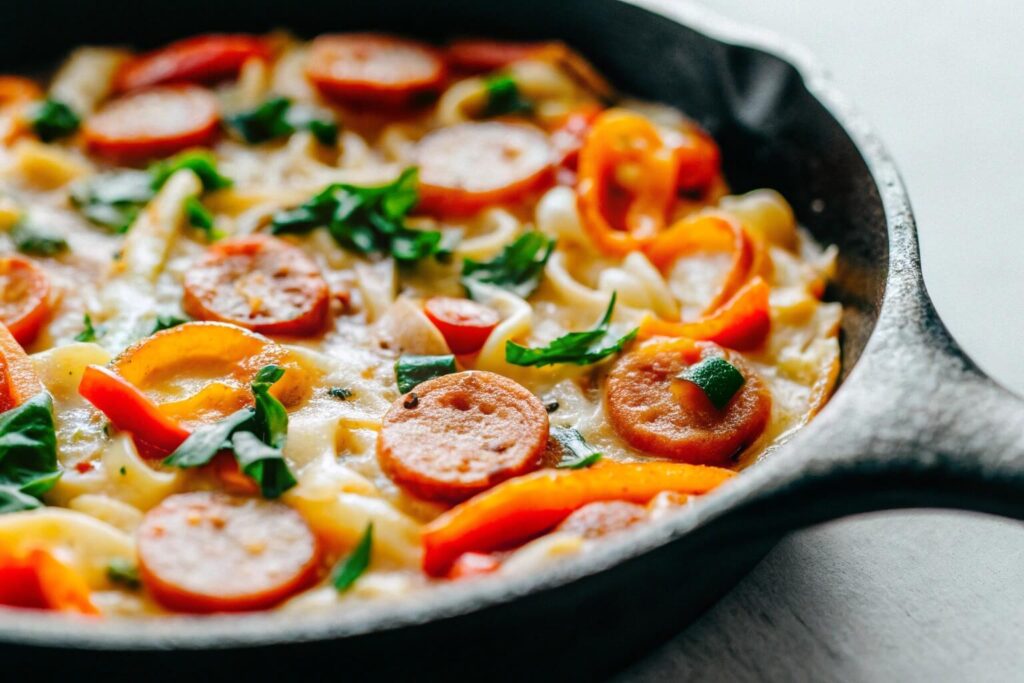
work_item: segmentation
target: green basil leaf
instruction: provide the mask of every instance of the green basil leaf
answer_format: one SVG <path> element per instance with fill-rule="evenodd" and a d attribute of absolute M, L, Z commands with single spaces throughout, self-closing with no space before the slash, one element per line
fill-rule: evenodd
<path fill-rule="evenodd" d="M 186 168 L 193 171 L 199 178 L 205 191 L 211 191 L 230 187 L 233 183 L 231 179 L 220 174 L 217 168 L 216 159 L 212 153 L 203 150 L 184 152 L 165 160 L 157 162 L 151 165 L 148 170 L 151 177 L 151 185 L 154 190 L 161 188 L 172 175 L 178 171 Z"/>
<path fill-rule="evenodd" d="M 186 199 L 183 206 L 186 219 L 189 225 L 206 233 L 207 241 L 213 241 L 223 236 L 223 233 L 216 228 L 214 222 L 214 216 L 210 212 L 201 202 L 199 198 L 193 196 Z"/>
<path fill-rule="evenodd" d="M 539 367 L 560 363 L 571 363 L 579 365 L 586 365 L 598 362 L 609 356 L 622 350 L 624 346 L 635 338 L 638 332 L 638 328 L 633 329 L 610 344 L 602 344 L 607 334 L 611 316 L 617 297 L 613 294 L 603 317 L 593 330 L 569 333 L 552 341 L 546 346 L 535 348 L 524 347 L 510 340 L 506 342 L 506 361 L 514 365 Z"/>
<path fill-rule="evenodd" d="M 83 330 L 74 337 L 74 341 L 85 342 L 93 342 L 97 340 L 97 332 L 92 322 L 90 315 L 87 313 L 83 315 Z"/>
<path fill-rule="evenodd" d="M 11 230 L 11 236 L 16 248 L 23 253 L 45 256 L 53 256 L 67 250 L 68 246 L 65 238 L 48 227 L 42 225 L 27 217 L 23 217 Z"/>
<path fill-rule="evenodd" d="M 336 242 L 344 248 L 362 254 L 386 254 L 403 263 L 410 263 L 431 256 L 442 256 L 452 248 L 451 242 L 444 242 L 442 232 L 412 229 L 405 225 L 405 218 L 418 201 L 417 168 L 408 168 L 395 181 L 386 185 L 366 187 L 344 184 L 330 185 L 299 207 L 279 212 L 272 218 L 271 231 L 275 234 L 303 234 L 320 227 L 326 227 Z"/>
<path fill-rule="evenodd" d="M 591 466 L 602 458 L 602 454 L 586 442 L 583 436 L 575 428 L 553 427 L 550 434 L 561 446 L 563 450 L 563 455 L 555 467 L 565 469 L 579 469 Z"/>
<path fill-rule="evenodd" d="M 269 365 L 262 368 L 257 374 L 251 386 L 255 401 L 254 433 L 266 443 L 275 448 L 282 448 L 287 436 L 288 416 L 285 408 L 278 399 L 269 393 L 269 388 L 284 375 L 284 369 L 273 365 Z"/>
<path fill-rule="evenodd" d="M 294 132 L 295 128 L 285 121 L 285 115 L 291 106 L 291 101 L 284 97 L 277 97 L 266 101 L 251 110 L 229 116 L 226 120 L 228 126 L 237 132 L 247 143 L 255 144 L 287 136 Z"/>
<path fill-rule="evenodd" d="M 336 567 L 331 576 L 331 580 L 338 592 L 346 592 L 365 571 L 369 565 L 372 553 L 373 531 L 373 525 L 371 521 L 367 526 L 353 551 Z"/>
<path fill-rule="evenodd" d="M 197 427 L 181 445 L 163 461 L 164 465 L 185 468 L 198 467 L 207 464 L 220 451 L 230 447 L 231 437 L 235 432 L 252 426 L 254 413 L 254 409 L 246 407 L 239 410 L 218 422 Z"/>
<path fill-rule="evenodd" d="M 108 580 L 113 583 L 119 584 L 132 590 L 137 590 L 141 585 L 141 581 L 137 565 L 130 561 L 123 558 L 115 558 L 108 563 L 106 573 Z"/>
<path fill-rule="evenodd" d="M 52 410 L 53 406 L 50 394 L 42 391 L 18 406 L 0 414 L 0 512 L 9 512 L 40 507 L 39 497 L 53 486 L 62 474 L 57 458 L 55 429 Z"/>
<path fill-rule="evenodd" d="M 514 114 L 524 114 L 532 112 L 535 107 L 531 101 L 523 97 L 516 81 L 512 76 L 505 74 L 498 74 L 490 77 L 485 81 L 485 85 L 487 97 L 487 102 L 482 113 L 483 117 L 491 117 Z"/>
<path fill-rule="evenodd" d="M 538 287 L 544 268 L 554 249 L 556 240 L 541 233 L 535 231 L 525 233 L 510 244 L 505 246 L 500 254 L 491 260 L 482 262 L 466 259 L 463 263 L 461 282 L 471 298 L 479 298 L 474 296 L 474 287 L 479 283 L 490 284 L 510 291 L 525 299 L 529 297 Z"/>
<path fill-rule="evenodd" d="M 235 131 L 248 143 L 256 144 L 288 136 L 299 130 L 309 130 L 320 143 L 329 146 L 336 144 L 339 130 L 330 111 L 302 103 L 293 103 L 290 99 L 283 97 L 275 97 L 250 110 L 227 117 L 227 125 Z"/>
<path fill-rule="evenodd" d="M 280 448 L 276 448 L 263 443 L 255 434 L 248 432 L 236 432 L 232 437 L 232 445 L 240 470 L 259 484 L 263 498 L 273 499 L 278 497 L 297 483 L 289 469 Z"/>
<path fill-rule="evenodd" d="M 456 372 L 455 355 L 440 355 L 436 356 L 422 355 L 403 355 L 395 362 L 395 371 L 398 388 L 401 393 L 407 393 L 420 384 L 431 379 Z"/>
<path fill-rule="evenodd" d="M 152 198 L 155 192 L 152 186 L 152 176 L 144 171 L 129 170 L 103 173 L 73 184 L 70 193 L 71 202 L 89 221 L 118 233 L 127 231 L 143 206 Z"/>
<path fill-rule="evenodd" d="M 154 323 L 153 331 L 149 334 L 155 334 L 155 333 L 163 330 L 172 328 L 190 321 L 190 319 L 181 317 L 174 315 L 158 315 Z"/>
<path fill-rule="evenodd" d="M 714 406 L 720 410 L 726 406 L 735 394 L 745 384 L 745 378 L 736 367 L 721 357 L 713 356 L 704 359 L 679 373 L 676 378 L 696 384 L 705 394 Z"/>
<path fill-rule="evenodd" d="M 76 132 L 80 124 L 80 118 L 72 108 L 65 103 L 51 98 L 47 98 L 33 107 L 28 114 L 27 119 L 36 135 L 44 142 L 50 142 L 71 135 Z"/>

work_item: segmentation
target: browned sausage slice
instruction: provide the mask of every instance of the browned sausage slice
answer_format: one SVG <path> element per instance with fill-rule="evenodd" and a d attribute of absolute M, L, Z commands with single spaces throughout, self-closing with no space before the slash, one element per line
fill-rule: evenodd
<path fill-rule="evenodd" d="M 646 507 L 627 501 L 601 501 L 588 504 L 578 509 L 571 514 L 557 527 L 555 531 L 573 533 L 588 539 L 599 537 L 625 529 L 645 519 L 648 513 Z"/>
<path fill-rule="evenodd" d="M 720 465 L 756 440 L 766 426 L 771 410 L 771 397 L 763 380 L 739 355 L 710 343 L 699 343 L 685 338 L 645 345 L 622 357 L 610 372 L 606 388 L 606 410 L 611 423 L 617 433 L 633 447 L 657 455 L 694 464 Z M 680 372 L 708 355 L 721 355 L 739 370 L 746 381 L 722 410 L 717 409 L 697 385 L 675 378 Z"/>
<path fill-rule="evenodd" d="M 139 572 L 148 591 L 162 606 L 178 611 L 207 613 L 266 609 L 306 587 L 315 579 L 319 554 L 315 537 L 300 515 L 282 503 L 253 498 L 236 497 L 214 492 L 197 492 L 171 496 L 148 512 L 138 532 Z"/>
<path fill-rule="evenodd" d="M 491 372 L 469 371 L 443 376 L 423 383 L 394 403 L 384 418 L 377 444 L 378 458 L 383 469 L 391 479 L 415 495 L 423 498 L 452 502 L 461 501 L 504 480 L 536 469 L 547 443 L 549 427 L 547 413 L 539 399 L 516 382 Z"/>
<path fill-rule="evenodd" d="M 460 215 L 470 214 L 490 205 L 513 202 L 549 178 L 553 155 L 547 136 L 540 130 L 529 126 L 492 121 L 463 123 L 439 129 L 425 136 L 417 145 L 416 156 L 420 171 L 420 209 L 429 213 Z"/>

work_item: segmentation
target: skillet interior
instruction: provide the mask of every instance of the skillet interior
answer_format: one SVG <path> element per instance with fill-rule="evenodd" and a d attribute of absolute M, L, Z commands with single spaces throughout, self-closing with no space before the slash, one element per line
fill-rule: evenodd
<path fill-rule="evenodd" d="M 795 67 L 763 51 L 716 41 L 663 17 L 614 0 L 520 1 L 500 4 L 458 0 L 427 8 L 422 2 L 390 0 L 353 4 L 181 0 L 171 3 L 107 2 L 102 12 L 87 3 L 59 0 L 14 6 L 0 29 L 0 61 L 6 70 L 52 62 L 77 43 L 133 43 L 142 46 L 209 30 L 262 30 L 282 26 L 310 34 L 335 30 L 382 29 L 434 38 L 466 33 L 528 38 L 561 38 L 577 47 L 626 92 L 675 105 L 702 121 L 722 144 L 728 178 L 736 190 L 774 186 L 786 196 L 819 241 L 840 246 L 840 269 L 831 295 L 844 304 L 843 377 L 855 366 L 878 317 L 887 275 L 887 225 L 879 189 L 855 142 L 808 88 Z M 611 553 L 567 563 L 548 574 L 501 585 L 488 581 L 426 597 L 414 604 L 312 618 L 278 614 L 194 621 L 184 618 L 151 623 L 74 624 L 42 615 L 0 615 L 0 641 L 55 647 L 137 650 L 109 660 L 88 652 L 67 650 L 52 664 L 80 673 L 93 667 L 171 672 L 251 669 L 259 672 L 342 671 L 363 667 L 422 678 L 439 671 L 491 672 L 499 678 L 514 677 L 520 668 L 579 679 L 623 663 L 693 617 L 731 586 L 775 543 L 771 536 L 724 544 L 710 528 L 700 528 L 667 546 L 664 541 L 700 524 L 699 513 L 677 523 L 658 526 Z M 39 655 L 25 648 L 1 648 L 6 661 L 32 663 Z M 188 654 L 143 651 L 170 647 L 215 650 Z M 220 650 L 256 644 L 269 646 L 228 656 Z M 459 614 L 486 602 L 489 606 L 466 615 Z M 786 458 L 785 446 L 772 458 Z M 601 565 L 609 570 L 587 576 Z"/>

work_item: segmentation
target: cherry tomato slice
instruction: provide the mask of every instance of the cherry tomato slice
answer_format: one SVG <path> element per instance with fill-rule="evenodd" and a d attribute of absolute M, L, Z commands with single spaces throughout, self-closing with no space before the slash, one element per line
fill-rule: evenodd
<path fill-rule="evenodd" d="M 424 306 L 425 314 L 441 333 L 453 353 L 459 355 L 473 353 L 480 349 L 500 320 L 497 312 L 488 307 L 470 300 L 439 296 L 429 299 Z"/>
<path fill-rule="evenodd" d="M 126 62 L 119 70 L 114 79 L 114 90 L 121 92 L 141 89 L 161 84 L 190 82 L 210 82 L 236 76 L 246 61 L 255 58 L 266 60 L 270 58 L 270 52 L 265 40 L 255 36 L 242 34 L 210 34 L 190 38 L 172 43 L 152 52 L 137 57 Z"/>
<path fill-rule="evenodd" d="M 30 260 L 15 256 L 10 257 L 0 257 L 0 320 L 22 346 L 28 346 L 37 336 L 51 312 L 50 298 L 51 288 L 49 279 L 43 270 Z"/>
<path fill-rule="evenodd" d="M 325 97 L 353 103 L 403 107 L 419 96 L 440 91 L 446 76 L 446 66 L 438 51 L 426 44 L 382 34 L 354 33 L 321 36 L 314 39 L 306 69 L 307 76 Z"/>
<path fill-rule="evenodd" d="M 498 122 L 458 124 L 437 130 L 424 137 L 417 145 L 416 156 L 420 171 L 420 211 L 445 215 L 467 215 L 491 205 L 511 202 L 540 185 L 550 176 L 552 153 L 546 134 L 530 126 Z"/>
<path fill-rule="evenodd" d="M 445 49 L 445 56 L 452 67 L 464 72 L 477 73 L 492 71 L 506 66 L 514 62 L 529 58 L 546 48 L 550 44 L 541 42 L 516 42 L 481 39 L 459 39 L 451 42 Z"/>
<path fill-rule="evenodd" d="M 96 153 L 117 159 L 141 159 L 168 155 L 189 147 L 206 145 L 212 141 L 218 131 L 219 109 L 215 96 L 203 87 L 187 86 L 163 86 L 131 94 L 111 102 L 85 121 L 83 130 L 88 146 Z"/>
<path fill-rule="evenodd" d="M 221 241 L 210 248 L 205 256 L 187 273 L 184 283 L 184 309 L 190 315 L 199 319 L 231 323 L 263 334 L 303 336 L 315 335 L 324 329 L 329 303 L 329 288 L 316 266 L 300 249 L 278 239 L 263 234 Z"/>

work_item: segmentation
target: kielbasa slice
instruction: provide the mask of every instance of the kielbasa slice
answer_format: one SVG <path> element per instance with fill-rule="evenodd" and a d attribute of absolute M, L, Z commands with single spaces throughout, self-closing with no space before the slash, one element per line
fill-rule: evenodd
<path fill-rule="evenodd" d="M 645 345 L 621 357 L 611 371 L 606 386 L 606 408 L 609 419 L 616 432 L 633 447 L 657 455 L 693 464 L 721 465 L 755 441 L 766 426 L 771 410 L 771 396 L 763 380 L 739 355 L 710 343 L 696 342 L 684 338 Z M 709 355 L 720 355 L 739 370 L 745 382 L 721 410 L 717 409 L 697 385 L 675 378 L 681 372 Z"/>
<path fill-rule="evenodd" d="M 196 492 L 171 496 L 148 512 L 138 532 L 139 573 L 150 594 L 162 605 L 172 610 L 201 613 L 257 610 L 271 607 L 310 584 L 316 577 L 319 554 L 317 542 L 311 530 L 297 512 L 282 503 L 254 498 L 237 497 L 215 492 Z"/>
<path fill-rule="evenodd" d="M 504 480 L 537 469 L 547 443 L 549 426 L 547 413 L 539 399 L 515 381 L 490 372 L 468 371 L 443 376 L 423 383 L 395 402 L 384 417 L 377 445 L 378 458 L 383 469 L 392 480 L 418 497 L 449 502 L 461 501 Z"/>

